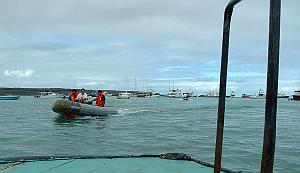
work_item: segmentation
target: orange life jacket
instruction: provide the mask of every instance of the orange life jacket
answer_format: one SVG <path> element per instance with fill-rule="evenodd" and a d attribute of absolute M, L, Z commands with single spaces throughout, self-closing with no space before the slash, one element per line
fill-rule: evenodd
<path fill-rule="evenodd" d="M 72 92 L 71 91 L 69 100 L 72 102 L 74 102 L 76 99 L 78 95 L 78 92 Z"/>
<path fill-rule="evenodd" d="M 102 93 L 98 95 L 96 99 L 96 104 L 99 106 L 104 107 L 106 99 L 105 96 L 106 95 Z"/>

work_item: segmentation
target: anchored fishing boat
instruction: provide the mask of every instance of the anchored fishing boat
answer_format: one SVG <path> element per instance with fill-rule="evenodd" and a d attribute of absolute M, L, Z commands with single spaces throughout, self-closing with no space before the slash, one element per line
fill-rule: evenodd
<path fill-rule="evenodd" d="M 16 100 L 20 99 L 20 96 L 0 96 L 0 100 Z"/>
<path fill-rule="evenodd" d="M 75 102 L 70 102 L 69 100 L 63 99 L 59 99 L 61 100 L 58 100 L 53 104 L 52 109 L 55 112 L 67 118 L 75 118 L 85 116 L 102 116 L 114 114 L 118 114 L 118 110 L 114 108 L 110 107 L 102 107 L 86 104 Z"/>

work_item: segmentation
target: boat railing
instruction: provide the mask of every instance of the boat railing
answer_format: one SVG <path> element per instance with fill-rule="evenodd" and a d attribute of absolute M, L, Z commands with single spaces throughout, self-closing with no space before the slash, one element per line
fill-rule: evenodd
<path fill-rule="evenodd" d="M 260 173 L 272 173 L 273 171 L 274 156 L 275 152 L 276 130 L 276 119 L 277 103 L 278 81 L 279 57 L 280 31 L 280 20 L 281 4 L 281 0 L 270 0 L 269 36 L 268 64 L 267 83 L 266 103 L 265 108 L 265 124 L 264 131 L 263 148 Z M 231 18 L 233 11 L 235 5 L 242 1 L 240 0 L 231 0 L 227 5 L 225 9 L 224 15 L 223 34 L 222 51 L 221 64 L 220 74 L 219 97 L 217 125 L 216 141 L 215 152 L 214 173 L 220 173 L 221 169 L 221 162 L 222 152 L 223 138 L 224 124 L 225 106 L 226 88 L 227 78 L 228 60 L 229 42 L 230 28 Z"/>

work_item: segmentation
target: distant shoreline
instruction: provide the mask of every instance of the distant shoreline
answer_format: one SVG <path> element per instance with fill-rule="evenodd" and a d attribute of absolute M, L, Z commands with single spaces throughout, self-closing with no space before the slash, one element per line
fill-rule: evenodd
<path fill-rule="evenodd" d="M 39 95 L 40 92 L 45 92 L 49 91 L 61 94 L 68 95 L 70 95 L 69 94 L 71 90 L 70 88 L 0 88 L 0 96 L 10 95 L 23 96 L 32 96 Z M 117 96 L 120 92 L 124 92 L 125 91 L 111 90 L 102 90 L 104 91 L 113 95 L 113 96 Z M 93 94 L 97 93 L 97 90 L 87 90 L 85 91 L 89 94 Z M 133 91 L 127 91 L 133 93 L 135 92 Z M 78 90 L 80 90 L 79 88 Z"/>

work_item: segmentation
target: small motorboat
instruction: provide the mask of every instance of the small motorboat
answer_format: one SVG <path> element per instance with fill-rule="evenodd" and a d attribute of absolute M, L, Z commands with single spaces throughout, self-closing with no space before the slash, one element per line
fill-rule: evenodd
<path fill-rule="evenodd" d="M 188 97 L 187 96 L 183 96 L 182 99 L 184 100 L 188 100 Z"/>
<path fill-rule="evenodd" d="M 58 100 L 53 104 L 52 109 L 55 112 L 65 117 L 66 118 L 74 118 L 86 116 L 102 116 L 114 114 L 118 114 L 118 110 L 114 108 L 110 107 L 103 107 L 87 104 L 75 102 L 70 102 L 69 100 L 63 99 L 59 99 L 61 100 Z"/>
<path fill-rule="evenodd" d="M 19 100 L 20 98 L 20 96 L 0 96 L 0 100 Z"/>

